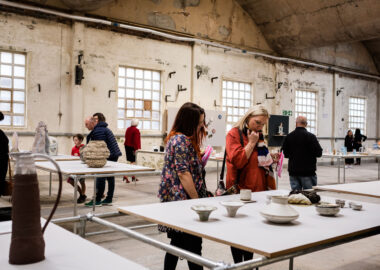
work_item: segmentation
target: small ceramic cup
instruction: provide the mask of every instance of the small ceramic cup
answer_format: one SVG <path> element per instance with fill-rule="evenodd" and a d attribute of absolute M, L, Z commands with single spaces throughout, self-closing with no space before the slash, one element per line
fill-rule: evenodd
<path fill-rule="evenodd" d="M 250 201 L 251 199 L 251 190 L 249 189 L 241 189 L 240 192 L 240 199 L 246 201 Z"/>
<path fill-rule="evenodd" d="M 341 208 L 344 208 L 345 204 L 345 200 L 336 199 L 336 201 L 335 199 L 336 204 L 340 205 Z"/>

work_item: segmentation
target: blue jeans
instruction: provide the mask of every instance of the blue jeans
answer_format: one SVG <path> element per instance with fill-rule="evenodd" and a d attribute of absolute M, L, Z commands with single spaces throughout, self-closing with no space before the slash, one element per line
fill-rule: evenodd
<path fill-rule="evenodd" d="M 105 182 L 107 179 L 108 185 L 108 190 L 106 199 L 108 199 L 112 201 L 114 193 L 115 185 L 115 177 L 102 177 L 96 179 L 96 202 L 101 201 L 101 199 L 104 193 L 105 189 Z M 117 158 L 115 159 L 108 159 L 111 161 L 116 161 L 119 159 Z"/>
<path fill-rule="evenodd" d="M 317 184 L 317 176 L 315 175 L 313 176 L 288 176 L 290 177 L 290 181 L 291 189 L 293 190 L 297 190 L 312 189 L 312 186 L 316 186 Z"/>

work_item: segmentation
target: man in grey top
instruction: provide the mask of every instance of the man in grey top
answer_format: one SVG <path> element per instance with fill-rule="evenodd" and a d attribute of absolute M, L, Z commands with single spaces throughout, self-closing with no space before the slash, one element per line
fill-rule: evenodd
<path fill-rule="evenodd" d="M 322 149 L 315 135 L 306 130 L 307 120 L 305 116 L 298 116 L 296 119 L 296 129 L 287 135 L 285 139 L 282 147 L 285 157 L 289 159 L 288 169 L 289 173 L 291 189 L 296 190 L 310 189 L 317 184 L 316 167 L 316 158 L 322 156 Z"/>

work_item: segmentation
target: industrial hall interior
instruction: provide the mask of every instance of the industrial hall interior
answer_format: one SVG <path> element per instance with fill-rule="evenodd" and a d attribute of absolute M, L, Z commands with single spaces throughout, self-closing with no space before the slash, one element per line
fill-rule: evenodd
<path fill-rule="evenodd" d="M 380 0 L 7 0 L 0 1 L 0 269 L 65 270 L 87 269 L 180 270 L 266 270 L 379 270 L 380 264 Z"/>

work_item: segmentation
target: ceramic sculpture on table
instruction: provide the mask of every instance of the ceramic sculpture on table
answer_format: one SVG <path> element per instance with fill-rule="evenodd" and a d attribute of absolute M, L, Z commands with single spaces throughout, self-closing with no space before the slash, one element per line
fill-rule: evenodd
<path fill-rule="evenodd" d="M 107 162 L 107 158 L 109 157 L 110 153 L 105 142 L 103 141 L 98 141 L 94 140 L 89 142 L 86 146 L 86 148 L 82 151 L 84 160 L 86 164 L 90 167 L 95 168 L 100 168 L 104 166 Z"/>
<path fill-rule="evenodd" d="M 56 138 L 54 137 L 49 136 L 48 138 L 49 140 L 49 154 L 52 155 L 57 155 L 58 153 L 58 142 Z"/>
<path fill-rule="evenodd" d="M 36 131 L 35 137 L 32 149 L 32 153 L 49 154 L 49 148 L 50 144 L 48 136 L 48 132 L 46 124 L 44 122 L 40 121 L 37 126 Z"/>
<path fill-rule="evenodd" d="M 299 213 L 288 204 L 288 196 L 272 196 L 271 199 L 271 203 L 266 206 L 261 212 L 259 213 L 269 221 L 275 223 L 287 223 L 297 219 L 299 217 Z"/>

